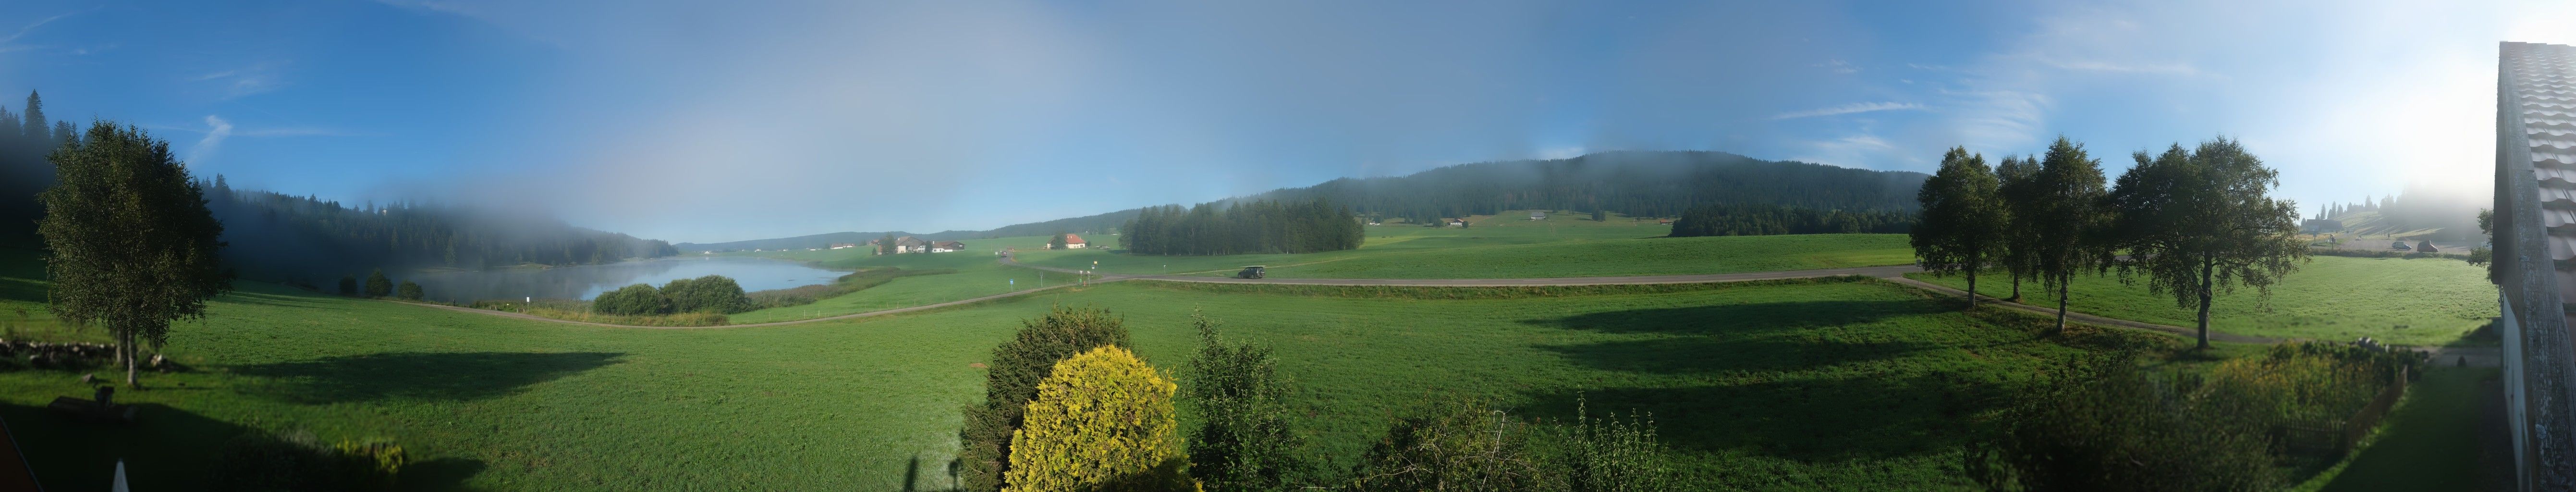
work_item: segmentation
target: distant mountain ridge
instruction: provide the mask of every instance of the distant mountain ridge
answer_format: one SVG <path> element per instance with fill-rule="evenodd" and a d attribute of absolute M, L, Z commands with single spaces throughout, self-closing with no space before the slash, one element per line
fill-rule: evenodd
<path fill-rule="evenodd" d="M 1616 211 L 1629 216 L 1677 216 L 1692 207 L 1708 204 L 1779 205 L 1831 210 L 1912 212 L 1917 208 L 1915 194 L 1929 175 L 1915 172 L 1856 169 L 1793 161 L 1765 161 L 1731 153 L 1707 151 L 1617 151 L 1560 159 L 1499 161 L 1452 165 L 1396 177 L 1342 178 L 1307 187 L 1285 188 L 1221 200 L 1217 203 L 1259 200 L 1297 202 L 1322 198 L 1366 216 L 1420 221 L 1523 209 Z M 1118 227 L 1144 210 L 1140 207 L 1095 215 L 1012 225 L 985 231 L 945 231 L 923 234 L 892 232 L 932 240 L 956 240 L 1045 235 L 1062 232 L 1097 233 Z M 887 232 L 840 232 L 795 237 L 712 243 L 680 243 L 672 246 L 685 252 L 817 248 L 834 243 L 861 243 L 884 236 Z"/>

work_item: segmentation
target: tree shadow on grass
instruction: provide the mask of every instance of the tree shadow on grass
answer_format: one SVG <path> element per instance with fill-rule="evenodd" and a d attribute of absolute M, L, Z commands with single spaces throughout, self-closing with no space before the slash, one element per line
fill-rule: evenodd
<path fill-rule="evenodd" d="M 218 299 L 219 301 L 238 304 L 284 307 L 303 309 L 332 310 L 345 310 L 345 307 L 333 305 L 313 296 L 283 295 L 241 291 L 235 291 Z"/>
<path fill-rule="evenodd" d="M 139 490 L 187 490 L 202 487 L 202 479 L 210 474 L 215 452 L 228 440 L 252 431 L 244 427 L 156 403 L 137 403 L 135 422 L 124 425 L 95 424 L 74 420 L 41 407 L 0 404 L 0 420 L 5 420 L 13 437 L 37 479 L 49 490 L 109 490 L 117 460 L 125 460 L 131 486 Z"/>
<path fill-rule="evenodd" d="M 1917 299 L 1900 300 L 1806 301 L 1745 303 L 1600 312 L 1551 319 L 1525 320 L 1526 324 L 1611 333 L 1661 333 L 1683 335 L 1750 334 L 1807 328 L 1858 324 L 1894 317 L 1939 313 L 1951 310 L 1940 303 Z"/>
<path fill-rule="evenodd" d="M 1899 334 L 1845 328 L 1895 317 L 1932 314 L 1944 311 L 1940 304 L 1915 300 L 1884 300 L 1880 301 L 1807 301 L 1736 304 L 1599 312 L 1523 323 L 1611 333 L 1658 335 L 1649 338 L 1538 347 L 1559 354 L 1576 363 L 1609 370 L 1667 374 L 1701 374 L 1740 371 L 1776 371 L 1805 369 L 1862 361 L 1890 359 L 1942 346 L 1924 341 L 1899 339 Z"/>
<path fill-rule="evenodd" d="M 1533 395 L 1534 404 L 1525 410 L 1534 417 L 1569 419 L 1579 397 L 1596 417 L 1605 412 L 1650 414 L 1661 441 L 1667 447 L 1715 452 L 1731 450 L 1810 463 L 1829 463 L 1860 459 L 1877 459 L 1947 452 L 1963 444 L 1973 415 L 1998 405 L 2006 389 L 1992 382 L 1940 373 L 1898 378 L 1858 377 L 1830 380 L 1800 380 L 1685 388 L 1627 388 L 1548 392 Z"/>
<path fill-rule="evenodd" d="M 268 378 L 269 383 L 251 386 L 258 394 L 288 402 L 318 404 L 398 399 L 463 401 L 495 397 L 514 393 L 528 386 L 616 363 L 623 354 L 591 352 L 551 353 L 482 352 L 450 353 L 399 352 L 233 367 L 236 374 Z"/>

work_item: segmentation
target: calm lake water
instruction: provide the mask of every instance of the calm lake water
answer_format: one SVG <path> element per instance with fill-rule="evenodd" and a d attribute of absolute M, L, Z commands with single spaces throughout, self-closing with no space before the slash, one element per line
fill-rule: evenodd
<path fill-rule="evenodd" d="M 519 269 L 464 272 L 418 273 L 394 281 L 411 280 L 421 284 L 426 298 L 433 300 L 461 303 L 489 299 L 520 299 L 526 297 L 566 299 L 591 299 L 605 291 L 637 283 L 646 283 L 659 286 L 675 279 L 717 275 L 733 278 L 748 292 L 828 283 L 849 272 L 822 269 L 791 261 L 748 257 L 698 257 L 633 261 L 602 265 L 586 265 L 539 269 Z"/>

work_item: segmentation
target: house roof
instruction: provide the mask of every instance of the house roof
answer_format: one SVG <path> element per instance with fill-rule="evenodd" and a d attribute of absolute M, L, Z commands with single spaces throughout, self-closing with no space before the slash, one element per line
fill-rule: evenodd
<path fill-rule="evenodd" d="M 937 241 L 932 243 L 933 248 L 934 247 L 945 249 L 956 249 L 963 246 L 961 242 L 951 240 L 953 241 Z"/>
<path fill-rule="evenodd" d="M 1079 236 L 1075 234 L 1067 233 L 1065 236 L 1067 244 L 1086 244 L 1088 243 Z"/>
<path fill-rule="evenodd" d="M 2501 89 L 2499 140 L 2500 159 L 2520 162 L 2500 162 L 2507 172 L 2523 170 L 2538 193 L 2518 199 L 2533 199 L 2528 209 L 2539 217 L 2541 243 L 2532 258 L 2550 260 L 2561 301 L 2576 302 L 2576 287 L 2576 262 L 2576 206 L 2576 173 L 2576 46 L 2508 42 L 2503 44 Z M 2508 154 L 2527 154 L 2527 158 L 2511 159 Z"/>

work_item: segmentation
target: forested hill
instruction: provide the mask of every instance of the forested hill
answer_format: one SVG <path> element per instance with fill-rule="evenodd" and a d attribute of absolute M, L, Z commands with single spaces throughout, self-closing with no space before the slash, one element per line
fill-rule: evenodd
<path fill-rule="evenodd" d="M 1821 210 L 1911 212 L 1917 208 L 1915 193 L 1929 175 L 1914 172 L 1855 169 L 1791 161 L 1764 161 L 1730 153 L 1698 151 L 1627 151 L 1598 153 L 1565 159 L 1506 161 L 1453 165 L 1399 177 L 1343 178 L 1308 187 L 1282 189 L 1218 201 L 1222 204 L 1258 200 L 1299 203 L 1322 199 L 1365 216 L 1423 221 L 1524 209 L 1612 211 L 1631 216 L 1672 217 L 1701 205 L 1779 205 Z M 986 231 L 947 231 L 916 235 L 934 241 L 1108 231 L 1138 216 L 1143 207 L 1089 216 L 1013 225 Z M 834 233 L 793 238 L 676 245 L 685 250 L 736 250 L 822 247 L 833 242 L 859 242 L 880 237 L 884 233 Z"/>
<path fill-rule="evenodd" d="M 299 280 L 323 286 L 345 274 L 363 276 L 372 268 L 392 270 L 433 267 L 476 269 L 532 264 L 559 265 L 610 263 L 626 259 L 670 256 L 677 252 L 668 243 L 570 226 L 550 217 L 520 217 L 453 207 L 413 204 L 345 206 L 337 202 L 264 191 L 232 189 L 219 177 L 204 185 L 209 208 L 224 225 L 225 261 L 248 278 L 270 280 Z"/>
<path fill-rule="evenodd" d="M 48 120 L 39 94 L 31 92 L 15 113 L 6 104 L 0 104 L 0 247 L 35 245 L 34 222 L 42 216 L 42 210 L 35 200 L 35 195 L 54 182 L 53 164 L 45 160 L 46 154 L 67 139 L 76 138 L 77 132 L 69 121 Z"/>
<path fill-rule="evenodd" d="M 1337 179 L 1311 187 L 1282 189 L 1236 200 L 1308 201 L 1321 198 L 1367 215 L 1419 221 L 1527 209 L 1592 211 L 1607 210 L 1631 216 L 1676 216 L 1698 205 L 1779 205 L 1828 210 L 1912 211 L 1917 207 L 1915 194 L 1928 175 L 1912 172 L 1854 169 L 1790 161 L 1765 161 L 1723 152 L 1676 151 L 1672 152 L 1604 152 L 1566 159 L 1510 161 L 1455 165 L 1399 177 Z"/>

